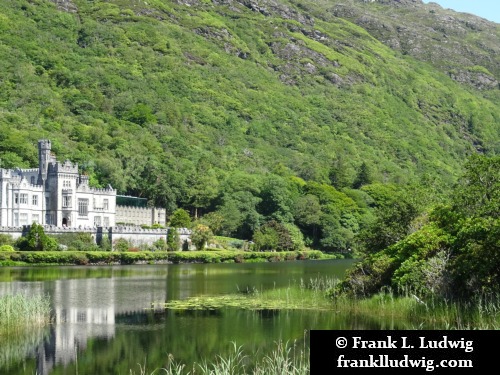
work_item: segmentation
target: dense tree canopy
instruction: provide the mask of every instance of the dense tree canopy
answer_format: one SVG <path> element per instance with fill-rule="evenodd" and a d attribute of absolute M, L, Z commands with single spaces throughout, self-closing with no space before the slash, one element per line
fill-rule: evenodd
<path fill-rule="evenodd" d="M 395 237 L 384 243 L 385 248 L 376 247 L 376 252 L 372 253 L 356 266 L 343 285 L 347 291 L 357 294 L 371 294 L 377 292 L 382 286 L 392 286 L 399 290 L 409 290 L 424 295 L 453 296 L 495 294 L 500 287 L 500 221 L 498 206 L 500 195 L 500 176 L 498 172 L 500 164 L 500 157 L 473 156 L 467 161 L 464 174 L 454 189 L 449 204 L 441 204 L 434 208 L 424 218 L 422 227 L 402 238 Z M 411 223 L 403 218 L 409 217 L 406 205 L 399 205 L 391 208 L 388 213 L 401 221 L 396 228 L 405 222 L 407 228 L 411 228 Z M 385 233 L 383 227 L 381 233 Z"/>
<path fill-rule="evenodd" d="M 372 36 L 370 27 L 363 28 L 340 17 L 344 13 L 337 1 L 274 1 L 263 13 L 241 1 L 188 1 L 150 1 L 146 2 L 73 0 L 70 12 L 60 2 L 11 0 L 0 8 L 0 159 L 3 168 L 37 166 L 37 139 L 50 138 L 57 157 L 77 162 L 94 186 L 112 185 L 119 193 L 148 198 L 150 204 L 166 208 L 172 225 L 182 227 L 191 225 L 191 219 L 198 219 L 216 234 L 250 240 L 262 226 L 274 220 L 294 234 L 299 227 L 305 245 L 329 251 L 366 250 L 370 241 L 372 253 L 394 243 L 422 226 L 418 221 L 426 194 L 416 194 L 412 184 L 426 180 L 425 187 L 439 186 L 440 192 L 448 192 L 462 169 L 463 159 L 474 153 L 493 155 L 500 152 L 498 137 L 500 126 L 498 85 L 479 89 L 459 84 L 458 73 L 446 72 L 385 45 Z M 460 214 L 481 210 L 483 219 L 496 215 L 495 198 L 488 195 L 494 181 L 484 180 L 488 188 L 466 184 L 468 194 L 456 196 L 454 204 Z M 466 50 L 496 51 L 497 29 L 481 25 L 488 33 L 468 28 L 459 43 Z M 495 81 L 496 54 L 486 61 L 470 57 L 472 66 L 454 66 L 457 70 L 477 73 Z M 414 15 L 386 4 L 351 3 L 354 15 L 360 5 L 377 17 L 388 13 L 414 20 Z M 471 175 L 467 179 L 483 181 L 481 175 Z M 465 48 L 471 39 L 475 48 Z M 419 5 L 417 11 L 429 10 Z"/>

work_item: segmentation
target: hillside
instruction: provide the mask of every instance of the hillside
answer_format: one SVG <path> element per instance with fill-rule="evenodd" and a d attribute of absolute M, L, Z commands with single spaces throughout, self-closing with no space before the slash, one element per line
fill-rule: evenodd
<path fill-rule="evenodd" d="M 427 177 L 444 186 L 451 184 L 459 173 L 465 156 L 474 153 L 496 154 L 500 152 L 499 25 L 468 15 L 460 15 L 416 0 L 344 1 L 230 0 L 123 0 L 99 1 L 73 0 L 5 0 L 0 11 L 0 151 L 3 167 L 36 166 L 36 140 L 50 137 L 57 156 L 77 161 L 95 184 L 112 184 L 120 193 L 145 196 L 172 211 L 177 206 L 213 209 L 224 205 L 223 193 L 231 183 L 257 196 L 253 182 L 271 174 L 280 178 L 299 177 L 305 181 L 335 185 L 335 173 L 343 175 L 344 182 L 335 187 L 349 186 L 359 173 L 362 163 L 369 168 L 374 181 L 403 184 Z"/>
<path fill-rule="evenodd" d="M 481 90 L 498 90 L 500 75 L 500 30 L 497 24 L 470 14 L 460 13 L 444 9 L 435 3 L 425 4 L 419 0 L 392 1 L 382 0 L 371 2 L 351 0 L 332 1 L 329 10 L 334 15 L 348 20 L 362 27 L 381 42 L 404 55 L 408 55 L 432 65 L 458 82 L 466 84 Z"/>

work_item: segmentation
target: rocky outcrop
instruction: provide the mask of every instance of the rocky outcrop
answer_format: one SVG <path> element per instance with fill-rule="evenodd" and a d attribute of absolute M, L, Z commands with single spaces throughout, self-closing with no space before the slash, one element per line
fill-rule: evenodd
<path fill-rule="evenodd" d="M 330 12 L 334 16 L 346 19 L 362 27 L 372 35 L 391 48 L 400 52 L 431 64 L 450 76 L 458 82 L 469 85 L 481 90 L 497 88 L 500 77 L 500 29 L 499 25 L 476 16 L 445 9 L 434 3 L 426 4 L 419 0 L 338 0 L 333 2 Z M 491 73 L 472 73 L 463 67 L 481 66 Z"/>
<path fill-rule="evenodd" d="M 55 3 L 58 9 L 64 11 L 71 13 L 75 13 L 78 12 L 78 7 L 71 1 L 73 0 L 50 0 L 54 3 Z"/>

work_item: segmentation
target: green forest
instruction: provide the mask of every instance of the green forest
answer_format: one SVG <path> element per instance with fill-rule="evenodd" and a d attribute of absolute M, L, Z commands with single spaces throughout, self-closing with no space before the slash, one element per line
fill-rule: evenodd
<path fill-rule="evenodd" d="M 429 262 L 444 262 L 450 254 L 444 250 L 457 248 L 457 259 L 482 258 L 481 252 L 498 248 L 498 238 L 457 241 L 467 231 L 497 229 L 498 211 L 458 213 L 467 194 L 479 193 L 462 186 L 481 163 L 496 163 L 500 151 L 499 26 L 470 15 L 466 16 L 419 2 L 304 1 L 162 0 L 59 1 L 39 0 L 8 0 L 0 8 L 0 153 L 1 168 L 37 167 L 37 140 L 49 138 L 57 158 L 76 161 L 95 187 L 110 184 L 121 194 L 147 198 L 150 204 L 166 208 L 169 215 L 187 210 L 191 221 L 206 225 L 216 235 L 253 240 L 260 249 L 295 250 L 305 246 L 330 252 L 369 253 L 373 264 L 384 263 L 365 287 L 366 293 L 387 284 L 404 285 Z M 420 37 L 418 48 L 409 44 L 395 24 Z M 496 271 L 481 269 L 480 284 L 497 283 L 488 277 Z M 434 249 L 405 261 L 412 247 Z M 456 281 L 465 282 L 463 265 L 457 263 Z M 456 23 L 440 24 L 440 18 L 452 14 Z M 450 49 L 463 58 L 450 62 Z M 498 167 L 489 176 L 498 184 Z M 398 36 L 398 47 L 391 48 L 391 38 Z M 455 43 L 448 49 L 445 39 Z"/>

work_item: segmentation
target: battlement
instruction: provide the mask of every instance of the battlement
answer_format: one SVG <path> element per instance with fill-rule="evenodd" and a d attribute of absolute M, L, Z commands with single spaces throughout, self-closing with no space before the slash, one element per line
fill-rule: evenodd
<path fill-rule="evenodd" d="M 89 186 L 89 176 L 79 173 L 78 164 L 68 160 L 57 162 L 56 155 L 52 153 L 50 140 L 42 139 L 38 141 L 38 168 L 20 169 L 0 169 L 0 180 L 3 186 L 16 192 L 12 195 L 8 189 L 4 199 L 0 200 L 0 209 L 16 208 L 12 210 L 4 210 L 0 219 L 0 225 L 10 225 L 14 223 L 28 223 L 32 221 L 72 227 L 74 231 L 82 230 L 81 224 L 93 229 L 102 224 L 113 225 L 118 222 L 139 226 L 166 225 L 166 209 L 147 207 L 147 199 L 135 197 L 121 197 L 122 202 L 130 206 L 123 209 L 117 206 L 118 201 L 117 192 L 111 185 L 101 188 L 97 188 Z M 135 228 L 133 232 L 146 233 L 141 229 Z M 62 227 L 63 231 L 69 231 L 68 227 Z"/>
<path fill-rule="evenodd" d="M 11 184 L 13 189 L 18 189 L 29 188 L 30 191 L 35 190 L 39 191 L 43 191 L 43 186 L 35 184 L 31 184 L 27 179 L 22 176 L 18 175 L 11 175 L 9 183 L 10 182 Z"/>
<path fill-rule="evenodd" d="M 62 163 L 58 162 L 53 163 L 49 163 L 48 168 L 48 173 L 50 174 L 65 173 L 78 174 L 78 164 L 76 163 L 72 163 L 71 161 L 67 160 L 66 161 Z"/>
<path fill-rule="evenodd" d="M 116 226 L 112 228 L 113 233 L 124 233 L 131 234 L 135 233 L 139 234 L 141 233 L 158 234 L 162 234 L 166 235 L 168 229 L 164 228 L 152 229 L 144 229 L 140 227 L 134 226 Z"/>
<path fill-rule="evenodd" d="M 89 188 L 90 192 L 94 193 L 110 195 L 116 195 L 116 189 L 113 189 L 109 184 L 108 187 L 104 188 Z"/>
<path fill-rule="evenodd" d="M 20 169 L 21 173 L 38 173 L 39 169 L 37 168 L 31 168 L 27 169 Z"/>
<path fill-rule="evenodd" d="M 118 205 L 117 203 L 117 208 L 119 208 L 122 210 L 126 210 L 131 212 L 135 211 L 140 212 L 151 212 L 151 208 L 149 207 L 142 207 L 132 206 L 128 206 Z"/>

